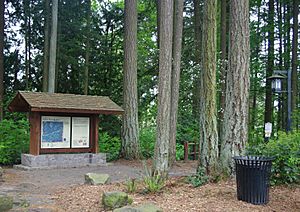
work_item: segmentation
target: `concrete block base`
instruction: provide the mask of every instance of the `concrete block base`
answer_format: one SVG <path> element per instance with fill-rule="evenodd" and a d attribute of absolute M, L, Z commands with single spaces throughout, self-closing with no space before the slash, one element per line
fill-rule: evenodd
<path fill-rule="evenodd" d="M 21 165 L 17 165 L 16 168 L 27 169 L 25 170 L 34 169 L 38 169 L 61 168 L 69 168 L 89 166 L 93 166 L 106 165 L 106 154 L 104 153 L 92 154 L 94 153 L 77 153 L 75 154 L 49 154 L 37 155 L 37 156 L 29 154 L 22 154 L 21 157 Z"/>

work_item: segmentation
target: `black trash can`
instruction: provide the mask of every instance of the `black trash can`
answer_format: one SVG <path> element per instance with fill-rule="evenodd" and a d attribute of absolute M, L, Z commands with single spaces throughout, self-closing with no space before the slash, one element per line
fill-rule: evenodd
<path fill-rule="evenodd" d="M 267 204 L 269 200 L 269 184 L 270 186 L 269 179 L 271 171 L 272 158 L 265 157 L 249 156 L 236 156 L 232 158 L 235 160 L 236 168 L 237 195 L 238 200 L 241 200 L 250 203 L 258 205 L 263 204 Z"/>

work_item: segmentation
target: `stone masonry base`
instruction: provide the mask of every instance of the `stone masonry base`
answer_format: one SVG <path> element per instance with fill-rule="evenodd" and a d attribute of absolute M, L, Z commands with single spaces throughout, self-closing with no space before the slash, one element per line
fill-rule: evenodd
<path fill-rule="evenodd" d="M 76 167 L 93 166 L 106 165 L 106 154 L 104 153 L 93 154 L 93 153 L 75 153 L 73 154 L 49 154 L 37 155 L 37 156 L 29 154 L 22 154 L 21 157 L 21 165 L 15 165 L 15 168 L 19 168 L 27 170 L 34 169 L 40 169 L 63 168 L 69 168 Z"/>

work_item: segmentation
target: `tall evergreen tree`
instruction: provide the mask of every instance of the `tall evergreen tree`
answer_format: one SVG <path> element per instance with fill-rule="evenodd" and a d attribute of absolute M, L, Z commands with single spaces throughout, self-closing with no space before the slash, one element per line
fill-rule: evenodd
<path fill-rule="evenodd" d="M 170 132 L 170 126 L 171 94 L 171 83 L 172 61 L 172 48 L 173 26 L 173 0 L 167 0 L 163 1 L 159 1 L 160 5 L 159 44 L 159 72 L 158 95 L 158 103 L 157 124 L 156 139 L 154 160 L 155 170 L 164 173 L 168 171 L 169 146 Z"/>
<path fill-rule="evenodd" d="M 201 96 L 199 91 L 200 89 L 200 78 L 199 73 L 200 75 L 199 69 L 201 61 L 201 50 L 202 46 L 201 45 L 202 41 L 201 24 L 202 26 L 201 6 L 201 0 L 193 0 L 194 8 L 194 51 L 195 51 L 194 55 L 195 55 L 194 61 L 196 65 L 196 67 L 194 71 L 195 79 L 193 79 L 193 91 L 192 96 L 193 94 L 193 102 L 192 109 L 193 114 L 197 120 L 199 118 L 200 104 L 200 96 Z"/>
<path fill-rule="evenodd" d="M 55 80 L 56 78 L 55 73 L 56 63 L 57 43 L 57 29 L 58 9 L 58 0 L 52 0 L 52 24 L 50 42 L 50 54 L 49 63 L 48 88 L 48 92 L 53 93 L 55 92 Z"/>
<path fill-rule="evenodd" d="M 89 75 L 90 57 L 90 38 L 91 34 L 90 30 L 91 26 L 91 0 L 87 0 L 87 4 L 86 21 L 87 19 L 86 28 L 86 38 L 85 59 L 85 63 L 84 80 L 84 94 L 87 95 L 88 95 L 89 79 Z"/>
<path fill-rule="evenodd" d="M 298 96 L 299 96 L 298 91 L 298 73 L 297 75 L 298 69 L 298 29 L 299 21 L 298 23 L 299 7 L 299 0 L 293 0 L 293 31 L 292 50 L 292 113 L 294 118 L 293 122 L 293 126 L 298 126 L 298 122 L 296 114 L 297 110 Z"/>
<path fill-rule="evenodd" d="M 44 49 L 43 68 L 43 91 L 46 92 L 48 91 L 48 83 L 49 57 L 49 43 L 50 25 L 50 7 L 49 0 L 45 0 L 44 3 L 44 14 L 45 18 L 44 25 Z"/>
<path fill-rule="evenodd" d="M 274 0 L 269 0 L 268 4 L 269 9 L 268 14 L 268 54 L 266 72 L 266 78 L 270 77 L 273 73 L 274 65 Z M 271 81 L 267 79 L 266 83 L 265 94 L 265 110 L 264 123 L 268 123 L 268 122 L 272 123 L 273 107 L 272 94 L 271 85 Z"/>
<path fill-rule="evenodd" d="M 183 6 L 184 0 L 175 0 L 174 3 L 175 7 L 174 8 L 174 14 L 175 14 L 174 18 L 173 41 L 173 51 L 172 49 L 173 58 L 172 62 L 173 62 L 172 70 L 171 83 L 171 99 L 170 122 L 170 143 L 169 158 L 170 166 L 175 162 L 176 156 L 176 137 L 177 115 L 178 111 L 179 89 L 179 85 L 181 65 L 181 55 L 182 41 L 183 19 Z"/>
<path fill-rule="evenodd" d="M 219 125 L 218 124 L 219 132 L 219 136 L 220 140 L 222 140 L 223 132 L 222 133 L 224 114 L 225 102 L 226 94 L 225 96 L 226 85 L 226 81 L 227 61 L 227 0 L 222 0 L 221 3 L 221 33 L 220 37 L 221 49 L 221 60 L 220 81 L 220 88 L 219 101 L 220 107 L 218 115 Z"/>
<path fill-rule="evenodd" d="M 125 0 L 125 23 L 124 52 L 124 76 L 123 99 L 123 106 L 124 110 L 122 132 L 122 142 L 121 155 L 128 159 L 135 159 L 139 158 L 139 137 L 138 114 L 137 89 L 137 0 Z"/>
<path fill-rule="evenodd" d="M 223 127 L 224 137 L 224 142 L 222 142 L 220 161 L 221 161 L 223 171 L 229 174 L 232 172 L 233 167 L 232 160 L 232 156 L 240 155 L 243 151 L 248 138 L 248 121 L 249 79 L 250 46 L 249 41 L 250 34 L 249 31 L 249 1 L 247 0 L 242 1 L 238 0 L 230 0 L 230 21 L 229 30 L 230 34 L 229 47 L 229 66 L 227 75 L 226 100 L 224 115 L 224 123 Z"/>
<path fill-rule="evenodd" d="M 200 156 L 199 165 L 205 168 L 207 174 L 213 174 L 216 170 L 217 166 L 218 154 L 218 136 L 216 106 L 216 37 L 216 33 L 217 31 L 216 26 L 217 4 L 217 0 L 204 1 L 203 27 L 202 40 L 202 55 L 201 64 L 202 62 L 200 81 L 201 96 L 202 98 L 200 101 Z"/>
<path fill-rule="evenodd" d="M 3 119 L 3 112 L 4 94 L 4 11 L 5 7 L 4 0 L 2 0 L 0 3 L 0 121 L 4 120 Z"/>

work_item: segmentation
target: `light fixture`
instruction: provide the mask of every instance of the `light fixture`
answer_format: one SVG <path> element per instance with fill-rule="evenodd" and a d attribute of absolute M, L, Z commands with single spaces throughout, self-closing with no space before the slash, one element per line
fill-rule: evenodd
<path fill-rule="evenodd" d="M 286 79 L 287 78 L 281 75 L 275 74 L 271 76 L 266 79 L 271 80 L 272 80 L 271 84 L 272 90 L 272 92 L 277 93 L 281 93 L 282 91 L 282 79 Z"/>

